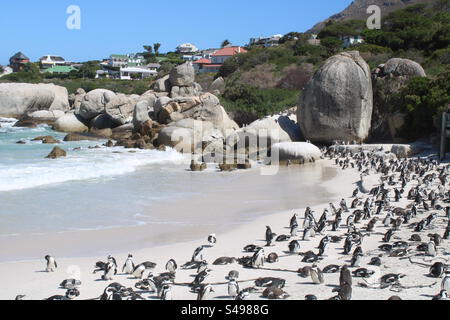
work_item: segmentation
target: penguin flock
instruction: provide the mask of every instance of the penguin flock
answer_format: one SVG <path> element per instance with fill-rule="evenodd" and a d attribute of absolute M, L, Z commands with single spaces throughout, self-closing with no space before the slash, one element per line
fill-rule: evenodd
<path fill-rule="evenodd" d="M 243 246 L 241 257 L 218 257 L 208 263 L 205 252 L 216 246 L 218 240 L 215 234 L 208 235 L 205 243 L 194 250 L 190 260 L 179 265 L 174 258 L 166 262 L 164 273 L 153 274 L 157 264 L 149 261 L 135 264 L 131 253 L 124 263 L 121 272 L 136 280 L 134 288 L 128 288 L 116 282 L 110 283 L 96 300 L 144 300 L 148 298 L 166 300 L 177 299 L 173 290 L 175 286 L 184 288 L 201 300 L 217 299 L 217 288 L 221 286 L 226 289 L 230 300 L 264 299 L 300 299 L 297 295 L 288 292 L 290 288 L 305 285 L 302 291 L 304 300 L 319 300 L 318 295 L 306 292 L 313 286 L 321 286 L 322 300 L 352 300 L 355 290 L 371 290 L 369 295 L 376 299 L 377 290 L 389 290 L 397 293 L 388 300 L 401 300 L 404 290 L 427 287 L 420 285 L 422 279 L 440 279 L 435 285 L 429 285 L 435 292 L 429 300 L 447 300 L 450 287 L 450 264 L 447 251 L 450 234 L 450 210 L 449 165 L 439 164 L 433 157 L 396 159 L 381 156 L 382 150 L 371 152 L 361 150 L 356 152 L 331 147 L 322 149 L 323 157 L 332 161 L 341 170 L 358 170 L 361 179 L 352 194 L 336 203 L 330 203 L 318 213 L 308 206 L 302 216 L 296 213 L 286 221 L 285 232 L 266 226 L 263 240 Z M 105 262 L 96 262 L 94 273 L 102 273 L 100 280 L 110 282 L 118 278 L 118 265 L 115 257 L 109 256 Z M 51 296 L 49 300 L 73 300 L 80 296 L 81 281 L 66 279 L 61 284 L 61 288 L 68 290 L 64 296 Z M 387 266 L 411 264 L 417 270 L 414 281 L 410 282 L 407 275 Z M 224 282 L 212 282 L 210 274 L 218 267 L 230 269 L 224 274 Z M 192 283 L 177 283 L 177 274 L 180 270 L 192 272 Z M 46 256 L 46 272 L 54 272 L 58 266 L 53 256 Z M 297 262 L 289 269 L 275 268 L 280 264 L 297 257 Z M 380 177 L 378 181 L 370 190 L 365 182 L 368 176 Z M 306 283 L 287 280 L 282 274 L 295 274 Z M 252 270 L 258 271 L 259 277 L 242 279 L 240 275 L 244 272 L 250 275 Z M 331 245 L 338 253 L 338 257 L 329 254 Z M 26 296 L 18 295 L 18 301 Z"/>

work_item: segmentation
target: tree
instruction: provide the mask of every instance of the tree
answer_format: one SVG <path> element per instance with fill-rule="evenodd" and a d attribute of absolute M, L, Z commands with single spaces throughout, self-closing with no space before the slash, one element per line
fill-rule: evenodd
<path fill-rule="evenodd" d="M 155 43 L 153 46 L 154 51 L 156 56 L 160 55 L 159 54 L 159 50 L 161 46 L 161 43 Z"/>
<path fill-rule="evenodd" d="M 336 54 L 343 45 L 343 41 L 336 38 L 329 37 L 321 40 L 321 45 L 326 48 L 329 55 L 333 55 Z"/>
<path fill-rule="evenodd" d="M 224 40 L 221 45 L 221 48 L 223 48 L 231 44 L 232 43 L 228 40 Z"/>
<path fill-rule="evenodd" d="M 94 79 L 96 76 L 96 71 L 101 69 L 99 65 L 99 61 L 88 61 L 81 66 L 78 71 L 78 77 L 81 78 L 85 78 Z"/>
<path fill-rule="evenodd" d="M 3 65 L 2 67 L 0 64 L 0 73 L 1 75 L 4 71 Z"/>

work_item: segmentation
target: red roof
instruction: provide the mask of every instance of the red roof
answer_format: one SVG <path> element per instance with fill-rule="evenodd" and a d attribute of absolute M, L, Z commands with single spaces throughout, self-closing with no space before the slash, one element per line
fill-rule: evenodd
<path fill-rule="evenodd" d="M 209 65 L 205 65 L 204 68 L 213 68 L 220 67 L 223 65 L 219 64 L 207 64 Z"/>
<path fill-rule="evenodd" d="M 247 50 L 241 47 L 226 47 L 215 52 L 212 56 L 233 56 L 240 53 L 246 53 L 247 51 Z"/>
<path fill-rule="evenodd" d="M 201 58 L 203 59 L 200 59 L 194 62 L 194 64 L 211 64 L 211 60 L 205 58 Z"/>

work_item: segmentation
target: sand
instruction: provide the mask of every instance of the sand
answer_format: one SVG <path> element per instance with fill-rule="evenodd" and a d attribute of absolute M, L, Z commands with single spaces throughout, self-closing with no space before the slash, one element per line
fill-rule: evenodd
<path fill-rule="evenodd" d="M 325 274 L 325 284 L 314 285 L 309 278 L 305 279 L 292 272 L 285 272 L 251 269 L 245 269 L 236 263 L 228 266 L 211 266 L 214 260 L 222 256 L 237 257 L 252 255 L 241 251 L 244 246 L 250 244 L 265 246 L 265 229 L 268 224 L 276 234 L 289 234 L 289 222 L 294 213 L 299 213 L 300 230 L 302 225 L 305 207 L 260 217 L 222 233 L 217 233 L 218 242 L 214 247 L 205 249 L 205 258 L 210 264 L 212 271 L 208 279 L 208 283 L 217 283 L 226 282 L 225 278 L 232 269 L 240 272 L 240 281 L 250 280 L 260 277 L 280 277 L 286 280 L 285 291 L 290 295 L 288 299 L 303 300 L 307 294 L 315 294 L 319 300 L 327 299 L 337 294 L 331 292 L 339 283 L 339 274 Z M 123 275 L 120 270 L 112 282 L 100 281 L 101 273 L 93 274 L 95 261 L 106 261 L 106 254 L 93 257 L 69 258 L 61 258 L 55 257 L 58 263 L 58 269 L 53 273 L 44 272 L 45 266 L 44 258 L 32 261 L 4 263 L 0 264 L 0 299 L 14 299 L 17 294 L 27 295 L 25 299 L 40 300 L 56 294 L 64 295 L 65 289 L 59 289 L 59 285 L 64 279 L 75 278 L 82 281 L 79 300 L 98 298 L 109 283 L 118 282 L 127 287 L 133 288 L 137 280 L 128 275 Z M 427 278 L 428 270 L 417 265 L 411 265 L 409 261 L 383 256 L 381 268 L 368 266 L 377 273 L 366 281 L 376 284 L 381 276 L 388 273 L 401 273 L 407 275 L 401 280 L 402 286 L 431 285 L 427 288 L 405 289 L 400 292 L 394 292 L 389 289 L 374 289 L 358 287 L 358 283 L 365 283 L 363 279 L 353 278 L 353 300 L 385 300 L 394 295 L 398 295 L 403 299 L 420 299 L 429 300 L 440 291 L 441 279 Z M 170 259 L 175 259 L 179 265 L 189 261 L 195 248 L 207 244 L 207 233 L 203 239 L 115 254 L 120 269 L 129 253 L 133 254 L 135 262 L 151 261 L 158 264 L 153 274 L 165 272 L 165 264 Z M 331 201 L 337 206 L 341 198 L 345 198 L 351 204 L 351 196 L 359 177 L 357 170 L 348 169 L 344 171 L 339 170 L 337 175 L 324 183 L 323 187 L 330 193 L 330 199 L 324 199 L 323 204 L 312 207 L 317 220 Z M 264 268 L 297 270 L 310 264 L 302 263 L 300 255 L 285 255 L 288 248 L 288 242 L 280 242 L 269 248 L 265 248 L 266 255 L 273 251 L 281 256 L 280 262 L 272 264 L 265 263 Z M 373 251 L 381 244 L 382 235 L 388 230 L 378 222 L 375 234 L 363 241 L 364 256 L 360 265 L 366 267 L 371 258 L 381 253 Z M 322 269 L 329 264 L 349 264 L 351 256 L 342 255 L 343 243 L 328 245 L 325 259 L 317 263 Z M 325 234 L 334 235 L 344 235 L 347 229 L 343 226 L 339 231 L 333 233 L 328 226 L 323 235 L 318 235 L 309 241 L 300 241 L 302 253 L 311 250 L 317 252 L 318 243 Z M 197 295 L 189 292 L 189 288 L 181 286 L 173 286 L 172 292 L 174 300 L 195 300 Z M 179 270 L 176 277 L 176 283 L 192 282 L 196 272 L 192 270 Z M 228 300 L 227 285 L 214 285 L 213 299 Z M 393 238 L 407 241 L 411 233 L 410 229 L 402 228 Z M 372 175 L 367 179 L 369 186 L 373 186 L 378 183 L 379 176 Z M 250 300 L 261 299 L 262 290 L 249 296 Z M 440 228 L 448 222 L 441 215 L 436 223 Z M 239 283 L 241 288 L 254 286 L 253 281 Z M 448 252 L 450 248 L 448 241 L 444 241 L 442 248 Z M 156 295 L 143 293 L 144 298 L 157 299 Z M 442 253 L 436 259 L 426 258 L 432 261 L 442 261 Z M 344 226 L 349 213 L 343 215 Z M 427 232 L 420 234 L 425 241 Z M 52 244 L 48 243 L 46 248 L 51 249 Z M 419 219 L 427 218 L 424 213 Z M 331 161 L 325 160 L 330 167 Z M 412 186 L 408 184 L 406 191 Z M 298 232 L 300 240 L 302 232 Z"/>

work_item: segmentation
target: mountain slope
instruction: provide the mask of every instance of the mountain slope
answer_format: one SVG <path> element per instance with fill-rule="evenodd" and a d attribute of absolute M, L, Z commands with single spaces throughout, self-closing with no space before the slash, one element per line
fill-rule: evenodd
<path fill-rule="evenodd" d="M 317 24 L 311 29 L 306 32 L 311 33 L 319 33 L 320 31 L 325 25 L 328 20 L 342 21 L 349 20 L 365 20 L 370 16 L 367 13 L 367 8 L 371 5 L 378 5 L 381 9 L 382 16 L 385 16 L 392 12 L 396 10 L 402 9 L 408 6 L 420 3 L 425 3 L 430 4 L 435 2 L 438 0 L 355 0 L 344 10 L 341 12 L 332 16 L 328 19 Z"/>

